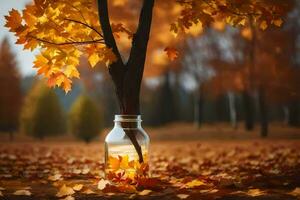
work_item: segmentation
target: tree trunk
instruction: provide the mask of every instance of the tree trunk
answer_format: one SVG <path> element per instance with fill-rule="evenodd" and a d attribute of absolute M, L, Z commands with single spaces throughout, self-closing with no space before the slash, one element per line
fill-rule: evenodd
<path fill-rule="evenodd" d="M 300 111 L 298 102 L 296 101 L 292 101 L 294 102 L 290 102 L 288 106 L 288 119 L 287 121 L 289 126 L 295 127 L 299 126 L 300 123 L 299 122 Z"/>
<path fill-rule="evenodd" d="M 107 47 L 112 49 L 118 60 L 109 66 L 109 72 L 115 86 L 115 90 L 119 105 L 121 114 L 126 115 L 140 115 L 140 101 L 139 99 L 141 82 L 143 75 L 145 60 L 152 19 L 152 12 L 154 4 L 154 0 L 144 0 L 143 3 L 136 32 L 133 36 L 131 52 L 127 64 L 123 63 L 122 59 L 114 38 L 109 18 L 107 0 L 98 0 L 98 9 L 99 19 L 101 26 L 105 43 Z M 131 131 L 126 131 L 126 134 L 130 139 L 135 148 L 139 157 L 139 161 L 143 163 L 143 157 L 141 148 L 133 132 Z"/>
<path fill-rule="evenodd" d="M 267 108 L 265 92 L 264 88 L 260 87 L 258 92 L 258 101 L 260 113 L 260 124 L 261 128 L 260 133 L 261 137 L 267 137 L 268 133 L 268 117 Z"/>
<path fill-rule="evenodd" d="M 202 88 L 201 84 L 200 83 L 198 90 L 196 90 L 194 96 L 195 96 L 194 105 L 194 123 L 198 128 L 202 125 L 203 121 L 203 104 L 204 104 Z"/>
<path fill-rule="evenodd" d="M 228 92 L 228 100 L 229 104 L 230 120 L 231 124 L 234 129 L 238 128 L 237 127 L 237 116 L 235 102 L 235 94 L 232 92 Z"/>
<path fill-rule="evenodd" d="M 243 94 L 243 103 L 244 111 L 245 129 L 249 131 L 250 131 L 254 129 L 254 111 L 253 100 L 251 96 L 248 91 L 243 91 L 242 96 Z"/>

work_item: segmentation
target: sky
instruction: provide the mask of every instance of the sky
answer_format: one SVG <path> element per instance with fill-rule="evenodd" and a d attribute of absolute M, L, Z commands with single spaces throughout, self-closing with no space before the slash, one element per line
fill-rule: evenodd
<path fill-rule="evenodd" d="M 7 28 L 3 26 L 5 25 L 5 20 L 4 16 L 8 14 L 9 11 L 13 8 L 18 10 L 22 10 L 25 6 L 28 3 L 32 1 L 33 0 L 0 0 L 0 41 L 4 40 L 3 39 L 3 38 L 8 37 L 9 40 L 12 48 L 12 50 L 16 55 L 17 62 L 18 64 L 18 68 L 20 69 L 20 73 L 24 76 L 35 74 L 35 69 L 32 68 L 33 64 L 34 56 L 37 52 L 31 52 L 27 50 L 23 50 L 23 46 L 15 44 L 16 38 L 13 34 L 13 33 L 9 32 Z"/>

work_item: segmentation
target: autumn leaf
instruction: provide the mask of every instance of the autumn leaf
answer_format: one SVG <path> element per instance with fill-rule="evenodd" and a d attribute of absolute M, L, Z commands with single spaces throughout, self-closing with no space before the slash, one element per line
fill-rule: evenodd
<path fill-rule="evenodd" d="M 57 181 L 61 179 L 62 177 L 62 175 L 60 174 L 56 174 L 52 176 L 50 176 L 49 175 L 48 180 L 53 181 Z"/>
<path fill-rule="evenodd" d="M 13 195 L 22 196 L 31 196 L 31 192 L 27 190 L 23 189 L 24 190 L 18 190 L 13 193 Z"/>
<path fill-rule="evenodd" d="M 153 190 L 144 190 L 140 192 L 137 194 L 143 196 L 149 195 L 152 191 Z"/>
<path fill-rule="evenodd" d="M 127 193 L 133 193 L 137 192 L 136 188 L 132 185 L 126 185 L 128 184 L 124 185 L 118 185 L 117 188 L 120 192 Z"/>
<path fill-rule="evenodd" d="M 195 180 L 185 183 L 183 187 L 186 188 L 192 188 L 204 185 L 207 185 L 205 183 L 199 180 Z"/>
<path fill-rule="evenodd" d="M 296 188 L 292 191 L 287 194 L 289 194 L 293 196 L 299 196 L 300 198 L 300 188 L 298 187 Z"/>
<path fill-rule="evenodd" d="M 81 184 L 77 184 L 73 186 L 73 190 L 76 191 L 80 191 L 83 187 L 83 185 Z"/>
<path fill-rule="evenodd" d="M 266 192 L 259 189 L 252 189 L 248 190 L 246 194 L 253 197 L 261 196 L 266 194 Z"/>
<path fill-rule="evenodd" d="M 282 19 L 278 18 L 280 19 L 273 20 L 273 24 L 279 27 L 281 26 L 283 22 Z"/>
<path fill-rule="evenodd" d="M 57 194 L 56 195 L 57 197 L 61 197 L 71 195 L 75 193 L 73 189 L 74 188 L 68 187 L 64 184 L 65 185 L 61 186 Z"/>
<path fill-rule="evenodd" d="M 6 27 L 10 28 L 10 31 L 14 32 L 15 31 L 21 26 L 22 20 L 20 13 L 17 10 L 13 9 L 9 12 L 9 15 L 7 16 L 5 16 L 6 21 L 7 19 L 5 26 Z"/>
<path fill-rule="evenodd" d="M 187 194 L 177 194 L 176 196 L 180 199 L 185 199 L 189 197 L 189 195 Z"/>
<path fill-rule="evenodd" d="M 259 28 L 263 30 L 267 29 L 268 25 L 266 21 L 263 21 L 261 22 L 259 27 L 261 27 Z"/>
<path fill-rule="evenodd" d="M 168 57 L 171 61 L 175 60 L 178 56 L 179 55 L 178 51 L 174 48 L 170 47 L 166 47 L 164 50 L 166 53 Z"/>
<path fill-rule="evenodd" d="M 62 199 L 60 200 L 74 200 L 76 199 L 72 196 L 68 196 Z"/>
<path fill-rule="evenodd" d="M 109 181 L 102 179 L 98 182 L 98 184 L 97 188 L 100 190 L 101 190 L 105 189 L 108 184 L 109 186 Z"/>
<path fill-rule="evenodd" d="M 3 196 L 3 194 L 1 190 L 0 191 L 0 196 Z"/>

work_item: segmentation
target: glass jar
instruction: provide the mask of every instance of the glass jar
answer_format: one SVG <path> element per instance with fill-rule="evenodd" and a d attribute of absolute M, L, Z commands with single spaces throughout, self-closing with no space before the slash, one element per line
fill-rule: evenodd
<path fill-rule="evenodd" d="M 138 178 L 143 177 L 149 176 L 149 164 L 148 155 L 149 141 L 149 137 L 142 127 L 141 124 L 142 120 L 140 115 L 115 115 L 114 127 L 105 138 L 105 175 L 107 179 L 114 183 L 120 183 L 124 182 L 129 183 L 135 182 Z"/>

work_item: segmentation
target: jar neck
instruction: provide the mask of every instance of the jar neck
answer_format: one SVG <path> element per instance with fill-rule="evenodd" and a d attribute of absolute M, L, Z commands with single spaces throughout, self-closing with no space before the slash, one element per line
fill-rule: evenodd
<path fill-rule="evenodd" d="M 115 115 L 114 123 L 115 127 L 130 128 L 141 128 L 141 121 L 142 123 L 141 116 L 139 115 Z"/>

